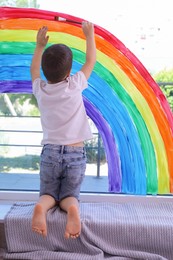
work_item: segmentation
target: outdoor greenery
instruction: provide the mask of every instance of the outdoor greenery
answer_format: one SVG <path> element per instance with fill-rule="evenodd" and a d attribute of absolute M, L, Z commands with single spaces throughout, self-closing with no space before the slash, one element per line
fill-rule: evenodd
<path fill-rule="evenodd" d="M 0 97 L 0 115 L 4 115 L 9 116 L 13 115 L 22 116 L 40 116 L 36 100 L 33 94 L 1 94 Z M 12 111 L 11 106 L 13 108 L 14 114 Z M 7 103 L 7 99 L 8 97 L 8 101 Z"/>
<path fill-rule="evenodd" d="M 6 157 L 0 156 L 0 172 L 3 173 L 7 173 L 11 171 L 11 170 L 14 172 L 19 172 L 22 170 L 20 169 L 26 170 L 29 172 L 27 173 L 34 171 L 39 171 L 39 163 L 40 157 L 36 155 L 23 155 L 25 156 L 11 157 Z"/>
<path fill-rule="evenodd" d="M 101 138 L 99 137 L 101 136 L 96 135 L 95 138 L 92 139 L 86 142 L 85 145 L 86 150 L 87 154 L 87 163 L 105 163 L 106 161 L 105 153 L 103 143 Z"/>
<path fill-rule="evenodd" d="M 162 91 L 166 97 L 173 112 L 173 69 L 169 69 L 171 70 L 163 70 L 154 75 L 153 74 L 153 79 L 154 78 L 156 82 L 158 82 Z"/>

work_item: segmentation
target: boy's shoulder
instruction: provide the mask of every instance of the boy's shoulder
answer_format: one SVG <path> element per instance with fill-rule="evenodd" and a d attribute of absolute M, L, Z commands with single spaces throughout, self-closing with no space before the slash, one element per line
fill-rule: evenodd
<path fill-rule="evenodd" d="M 33 94 L 36 95 L 40 87 L 41 88 L 43 87 L 47 84 L 46 81 L 40 78 L 37 78 L 33 81 L 32 86 Z"/>
<path fill-rule="evenodd" d="M 70 75 L 70 78 L 73 78 L 71 79 L 75 78 L 80 80 L 87 81 L 87 80 L 84 73 L 80 70 L 81 71 L 78 71 L 72 75 Z"/>
<path fill-rule="evenodd" d="M 83 72 L 81 71 L 77 71 L 77 72 L 69 77 L 70 83 L 73 84 L 78 85 L 80 89 L 85 89 L 88 85 L 88 83 L 86 78 Z"/>

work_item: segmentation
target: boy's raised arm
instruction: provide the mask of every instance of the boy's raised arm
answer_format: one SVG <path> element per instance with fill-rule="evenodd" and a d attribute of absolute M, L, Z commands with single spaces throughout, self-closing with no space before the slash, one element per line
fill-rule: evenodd
<path fill-rule="evenodd" d="M 31 74 L 32 82 L 37 78 L 40 78 L 40 70 L 42 54 L 47 43 L 49 38 L 50 37 L 46 35 L 47 33 L 48 28 L 45 26 L 38 30 L 36 42 L 36 46 L 32 60 L 31 66 L 30 69 Z"/>
<path fill-rule="evenodd" d="M 94 25 L 91 23 L 86 21 L 82 23 L 82 26 L 83 32 L 86 38 L 86 60 L 84 64 L 81 69 L 81 71 L 86 75 L 84 76 L 88 79 L 90 76 L 94 67 L 96 60 L 96 49 L 94 33 Z"/>

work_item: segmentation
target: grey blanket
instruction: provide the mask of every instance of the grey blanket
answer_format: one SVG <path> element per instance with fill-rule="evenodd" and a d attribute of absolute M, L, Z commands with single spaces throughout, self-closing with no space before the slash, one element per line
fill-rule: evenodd
<path fill-rule="evenodd" d="M 31 231 L 31 220 L 34 204 L 14 204 L 7 216 L 5 220 L 5 228 L 8 251 L 5 256 L 6 259 L 61 260 L 99 260 L 106 259 L 110 260 L 119 259 L 123 260 L 132 259 L 150 259 L 155 260 L 164 259 L 173 260 L 173 206 L 171 202 L 154 204 L 148 203 L 125 203 L 121 204 L 111 203 L 80 203 L 81 210 L 82 232 L 80 238 L 65 240 L 64 233 L 66 221 L 66 213 L 55 207 L 49 211 L 47 216 L 48 228 L 48 235 L 45 239 L 38 234 Z"/>

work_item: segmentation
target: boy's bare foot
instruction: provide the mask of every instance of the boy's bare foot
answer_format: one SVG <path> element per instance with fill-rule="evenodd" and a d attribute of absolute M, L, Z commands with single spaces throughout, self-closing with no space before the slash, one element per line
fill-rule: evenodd
<path fill-rule="evenodd" d="M 47 233 L 46 216 L 41 205 L 40 204 L 36 204 L 36 206 L 35 206 L 33 215 L 32 220 L 32 229 L 33 231 L 38 233 L 44 236 L 48 235 L 47 234 Z"/>
<path fill-rule="evenodd" d="M 81 224 L 78 208 L 74 205 L 72 205 L 69 209 L 67 213 L 67 221 L 65 233 L 65 238 L 75 238 L 79 237 L 81 230 Z"/>

